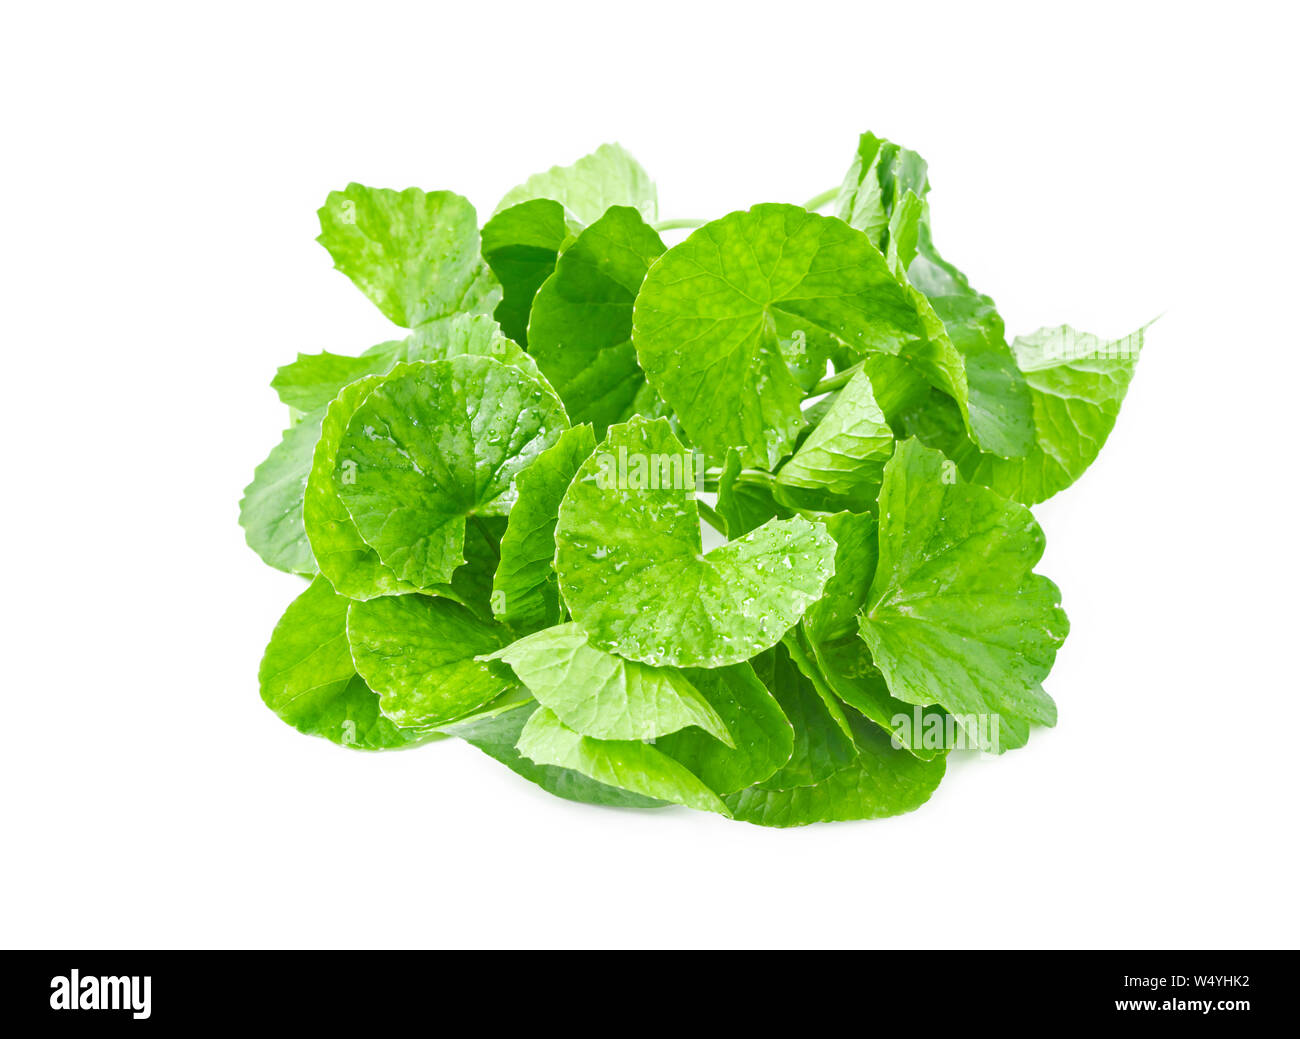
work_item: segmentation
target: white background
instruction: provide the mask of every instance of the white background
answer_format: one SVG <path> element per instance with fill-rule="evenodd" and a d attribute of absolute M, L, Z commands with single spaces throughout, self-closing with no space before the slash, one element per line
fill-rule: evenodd
<path fill-rule="evenodd" d="M 1236 946 L 1297 944 L 1296 619 L 1297 186 L 1293 9 L 1283 4 L 900 4 L 710 4 L 687 4 L 9 5 L 0 31 L 5 543 L 0 942 L 22 946 L 577 946 Z M 1038 510 L 1049 539 L 1041 569 L 1060 584 L 1073 629 L 1049 681 L 1061 722 L 1000 759 L 955 761 L 931 804 L 902 819 L 773 831 L 680 810 L 649 814 L 582 807 L 549 797 L 463 744 L 369 757 L 295 734 L 261 705 L 254 676 L 269 630 L 302 582 L 262 566 L 235 525 L 239 493 L 287 418 L 266 382 L 297 350 L 356 352 L 394 332 L 314 242 L 317 205 L 345 182 L 460 190 L 485 214 L 523 176 L 618 139 L 659 181 L 663 217 L 714 216 L 761 201 L 801 201 L 838 182 L 865 128 L 920 150 L 931 163 L 933 219 L 941 249 L 998 301 L 1012 333 L 1063 322 L 1117 336 L 1162 313 L 1103 458 L 1078 484 Z"/>

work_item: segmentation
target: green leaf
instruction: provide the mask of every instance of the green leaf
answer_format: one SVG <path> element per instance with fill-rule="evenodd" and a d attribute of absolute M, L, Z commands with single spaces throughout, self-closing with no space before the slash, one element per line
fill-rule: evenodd
<path fill-rule="evenodd" d="M 617 205 L 580 234 L 562 253 L 554 272 L 535 295 L 528 327 L 529 350 L 564 402 L 573 423 L 592 422 L 600 438 L 608 425 L 631 418 L 645 380 L 631 342 L 634 299 L 653 260 L 665 251 L 659 235 L 645 223 L 634 209 Z"/>
<path fill-rule="evenodd" d="M 518 752 L 540 765 L 551 765 L 572 769 L 598 782 L 645 796 L 701 810 L 729 814 L 723 802 L 704 784 L 682 765 L 650 745 L 635 741 L 604 741 L 581 735 L 566 727 L 552 711 L 540 707 L 525 724 L 518 742 Z"/>
<path fill-rule="evenodd" d="M 504 520 L 491 516 L 467 529 L 463 552 L 466 562 L 453 573 L 450 584 L 432 584 L 424 588 L 399 579 L 362 537 L 339 494 L 334 478 L 339 444 L 355 411 L 373 389 L 383 381 L 382 376 L 369 376 L 345 387 L 328 407 L 307 484 L 303 513 L 308 539 L 322 571 L 340 594 L 359 600 L 421 591 L 453 599 L 490 619 L 493 575 L 498 562 L 498 544 L 504 531 Z"/>
<path fill-rule="evenodd" d="M 572 615 L 599 648 L 652 665 L 715 667 L 741 662 L 776 643 L 820 595 L 833 563 L 834 543 L 822 527 L 798 517 L 771 522 L 704 555 L 693 477 L 698 460 L 685 451 L 665 419 L 637 419 L 611 428 L 601 448 L 584 462 L 562 501 L 556 532 L 556 566 L 562 595 Z"/>
<path fill-rule="evenodd" d="M 893 432 L 873 395 L 869 378 L 859 371 L 843 389 L 829 410 L 796 451 L 778 470 L 776 477 L 781 499 L 787 504 L 823 511 L 837 511 L 845 508 L 860 512 L 874 509 L 882 479 L 884 465 L 892 453 L 894 444 Z"/>
<path fill-rule="evenodd" d="M 252 482 L 246 487 L 240 505 L 240 522 L 249 545 L 268 565 L 287 572 L 313 576 L 318 570 L 304 527 L 303 508 L 305 489 L 316 443 L 320 435 L 324 412 L 315 412 L 302 418 L 288 429 L 266 459 L 256 468 Z"/>
<path fill-rule="evenodd" d="M 733 540 L 757 528 L 772 518 L 789 518 L 794 512 L 775 500 L 771 478 L 766 472 L 747 479 L 741 467 L 739 452 L 729 448 L 718 483 L 716 512 L 724 521 L 727 536 Z"/>
<path fill-rule="evenodd" d="M 826 583 L 823 596 L 807 610 L 803 624 L 813 641 L 827 641 L 858 633 L 857 615 L 865 604 L 878 562 L 878 525 L 872 515 L 844 512 L 825 519 L 825 527 L 836 543 L 834 573 Z"/>
<path fill-rule="evenodd" d="M 1146 327 L 1123 338 L 1108 342 L 1065 326 L 1041 329 L 1030 336 L 1017 338 L 1013 344 L 1016 362 L 1025 375 L 1033 408 L 1035 443 L 1025 458 L 1004 459 L 979 450 L 964 433 L 946 401 L 932 400 L 906 418 L 905 428 L 930 446 L 941 449 L 954 460 L 965 478 L 1030 506 L 1043 501 L 1074 483 L 1093 462 L 1110 435 L 1138 362 Z"/>
<path fill-rule="evenodd" d="M 593 453 L 597 444 L 589 424 L 567 429 L 553 446 L 541 453 L 533 464 L 519 474 L 516 483 L 518 495 L 500 544 L 500 559 L 493 582 L 493 610 L 498 619 L 519 631 L 531 632 L 560 623 L 563 611 L 553 564 L 556 550 L 555 530 L 560 502 L 583 461 Z"/>
<path fill-rule="evenodd" d="M 795 636 L 804 649 L 808 663 L 817 669 L 818 677 L 832 695 L 889 732 L 896 733 L 895 719 L 901 714 L 911 718 L 914 706 L 894 699 L 859 633 L 858 613 L 865 606 L 878 563 L 877 522 L 871 515 L 845 512 L 826 518 L 826 527 L 836 543 L 835 573 L 827 583 L 823 597 L 808 610 Z M 901 741 L 920 756 L 933 758 L 937 749 L 924 746 L 922 725 L 903 731 Z M 922 709 L 923 718 L 942 710 L 932 707 Z"/>
<path fill-rule="evenodd" d="M 771 469 L 789 451 L 804 424 L 801 406 L 805 392 L 780 349 L 777 315 L 807 329 L 818 329 L 841 339 L 857 356 L 871 350 L 895 354 L 928 333 L 912 299 L 868 237 L 838 220 L 809 213 L 797 206 L 764 204 L 705 225 L 661 257 L 650 271 L 636 300 L 633 336 L 638 356 L 650 383 L 676 413 L 691 440 L 714 457 L 721 458 L 730 446 L 740 450 L 743 463 Z"/>
<path fill-rule="evenodd" d="M 521 345 L 526 345 L 529 314 L 537 290 L 555 269 L 557 256 L 566 243 L 580 228 L 567 219 L 562 204 L 549 199 L 532 199 L 499 212 L 482 229 L 482 250 L 484 258 L 502 285 L 503 297 L 494 314 L 506 335 Z"/>
<path fill-rule="evenodd" d="M 919 238 L 920 253 L 908 269 L 909 280 L 926 295 L 964 361 L 969 395 L 969 424 L 974 440 L 990 453 L 1006 458 L 1024 456 L 1032 447 L 1035 427 L 1030 389 L 1007 344 L 1004 325 L 992 299 L 974 290 L 961 272 L 940 257 L 931 240 L 928 226 L 921 226 Z"/>
<path fill-rule="evenodd" d="M 367 350 L 359 357 L 351 358 L 333 354 L 299 355 L 298 360 L 279 369 L 272 385 L 286 404 L 306 411 L 323 408 L 336 398 L 344 386 L 367 375 L 384 374 L 401 362 L 432 361 L 467 355 L 484 356 L 524 369 L 538 378 L 542 378 L 535 361 L 514 342 L 504 335 L 494 319 L 485 315 L 462 314 L 432 322 L 415 330 L 405 339 L 380 343 Z"/>
<path fill-rule="evenodd" d="M 603 216 L 609 207 L 618 205 L 636 208 L 647 222 L 654 222 L 658 215 L 656 188 L 645 170 L 620 144 L 602 144 L 597 150 L 566 167 L 557 166 L 533 176 L 507 193 L 497 207 L 497 213 L 530 199 L 543 198 L 557 200 L 581 224 L 590 225 Z"/>
<path fill-rule="evenodd" d="M 400 729 L 380 714 L 378 697 L 357 674 L 348 645 L 346 626 L 349 600 L 334 593 L 326 579 L 318 577 L 287 609 L 273 633 L 258 671 L 262 699 L 282 720 L 305 734 L 324 737 L 340 745 L 358 749 L 388 749 L 406 746 L 425 740 L 425 735 Z"/>
<path fill-rule="evenodd" d="M 327 408 L 307 482 L 303 513 L 307 537 L 321 571 L 339 594 L 358 600 L 417 591 L 419 587 L 400 580 L 380 559 L 377 553 L 364 541 L 338 493 L 334 480 L 338 449 L 350 419 L 371 390 L 383 381 L 382 376 L 372 375 L 347 385 Z"/>
<path fill-rule="evenodd" d="M 447 599 L 420 595 L 400 595 L 353 603 L 347 613 L 347 637 L 356 669 L 380 698 L 380 708 L 385 716 L 403 728 L 428 730 L 460 717 L 493 700 L 511 686 L 511 681 L 498 675 L 474 657 L 492 653 L 511 639 L 504 627 L 480 620 L 464 607 Z"/>
<path fill-rule="evenodd" d="M 484 357 L 462 356 L 442 361 L 401 365 L 369 393 L 353 415 L 340 442 L 334 476 L 339 494 L 361 535 L 398 579 L 423 587 L 446 583 L 463 561 L 466 518 L 507 514 L 514 497 L 514 478 L 568 428 L 562 406 L 552 393 L 522 370 Z"/>
<path fill-rule="evenodd" d="M 271 383 L 281 401 L 291 408 L 309 412 L 324 408 L 336 398 L 343 387 L 357 380 L 381 370 L 376 358 L 369 356 L 354 357 L 336 354 L 327 351 L 316 354 L 299 354 L 295 361 L 280 367 Z M 398 342 L 380 344 L 383 348 L 396 349 Z"/>
<path fill-rule="evenodd" d="M 468 606 L 481 620 L 491 621 L 495 618 L 492 607 L 494 574 L 500 561 L 500 544 L 506 528 L 507 518 L 499 516 L 474 516 L 467 525 L 464 546 L 465 564 L 454 572 L 449 586 L 437 585 L 426 591 Z"/>
<path fill-rule="evenodd" d="M 885 360 L 874 360 L 868 365 L 878 384 L 893 383 L 889 393 L 896 398 L 902 393 L 900 383 L 911 382 L 918 390 L 921 380 L 951 395 L 959 406 L 968 435 L 985 449 L 1003 457 L 1023 456 L 1031 445 L 1033 429 L 1029 394 L 1006 343 L 1003 324 L 991 299 L 973 290 L 963 274 L 940 257 L 932 242 L 926 196 L 929 189 L 926 164 L 918 154 L 868 133 L 861 136 L 857 153 L 837 199 L 837 213 L 851 225 L 864 231 L 927 300 L 934 318 L 941 321 L 952 349 L 960 356 L 965 377 L 959 377 L 949 357 L 935 357 L 930 367 L 912 368 Z M 880 402 L 891 419 L 906 408 L 892 409 L 890 398 Z"/>
<path fill-rule="evenodd" d="M 911 811 L 927 801 L 943 777 L 947 761 L 941 756 L 925 762 L 906 752 L 892 748 L 888 735 L 861 724 L 857 738 L 858 754 L 852 762 L 814 784 L 773 790 L 766 784 L 752 787 L 724 799 L 736 819 L 764 826 L 787 827 L 814 823 L 882 818 Z"/>
<path fill-rule="evenodd" d="M 864 232 L 883 254 L 887 251 L 891 221 L 896 205 L 910 191 L 917 198 L 924 199 L 928 189 L 927 165 L 920 155 L 868 132 L 861 135 L 855 157 L 846 175 L 835 202 L 835 211 L 839 218 Z"/>
<path fill-rule="evenodd" d="M 330 252 L 335 264 L 394 324 L 410 328 L 457 313 L 491 313 L 502 296 L 495 278 L 481 258 L 477 216 L 467 199 L 448 191 L 425 192 L 414 188 L 399 191 L 369 188 L 353 182 L 343 192 L 331 192 L 318 214 L 322 231 L 317 240 Z"/>
<path fill-rule="evenodd" d="M 575 771 L 554 766 L 538 765 L 518 752 L 516 745 L 524 725 L 539 707 L 534 700 L 501 712 L 475 716 L 469 720 L 456 722 L 442 727 L 440 731 L 460 738 L 551 794 L 577 802 L 618 807 L 650 808 L 665 807 L 665 802 L 645 797 L 594 781 Z"/>
<path fill-rule="evenodd" d="M 604 652 L 589 644 L 586 634 L 575 624 L 565 624 L 534 633 L 492 654 L 492 658 L 504 660 L 541 704 L 553 711 L 566 726 L 584 735 L 606 740 L 650 740 L 694 725 L 731 747 L 734 743 L 723 720 L 683 673 L 673 668 L 654 668 Z"/>
<path fill-rule="evenodd" d="M 725 746 L 699 729 L 684 729 L 656 740 L 656 748 L 682 764 L 717 794 L 731 793 L 767 779 L 790 760 L 794 745 L 793 728 L 776 701 L 758 678 L 750 664 L 744 663 L 717 669 L 689 669 L 683 672 L 696 690 L 710 703 L 734 738 L 735 747 Z"/>
<path fill-rule="evenodd" d="M 875 665 L 866 643 L 856 634 L 828 642 L 814 642 L 805 631 L 802 635 L 811 662 L 817 667 L 820 679 L 834 696 L 896 739 L 894 745 L 904 747 L 920 758 L 930 760 L 946 749 L 947 713 L 937 706 L 917 707 L 892 697 L 883 675 Z M 934 742 L 928 735 L 934 723 L 935 718 L 945 739 Z"/>
<path fill-rule="evenodd" d="M 780 789 L 819 782 L 852 763 L 857 753 L 852 737 L 844 731 L 850 726 L 842 711 L 833 714 L 813 684 L 792 659 L 785 644 L 781 644 L 754 660 L 754 669 L 793 726 L 793 744 L 791 758 L 775 773 L 759 784 L 765 788 Z"/>
<path fill-rule="evenodd" d="M 997 720 L 1000 750 L 1024 745 L 1031 724 L 1055 724 L 1056 707 L 1041 685 L 1069 628 L 1055 584 L 1031 571 L 1043 552 L 1043 534 L 1028 509 L 986 489 L 958 482 L 952 465 L 939 453 L 910 440 L 901 443 L 886 469 L 880 501 L 880 560 L 860 623 L 861 632 L 894 697 L 911 704 L 944 706 L 972 739 L 979 739 L 983 726 Z"/>

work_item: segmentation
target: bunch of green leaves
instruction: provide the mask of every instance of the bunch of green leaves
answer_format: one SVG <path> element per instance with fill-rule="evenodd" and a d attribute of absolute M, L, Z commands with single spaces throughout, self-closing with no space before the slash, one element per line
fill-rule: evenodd
<path fill-rule="evenodd" d="M 482 228 L 470 202 L 453 192 L 346 187 L 320 208 L 321 242 L 340 269 L 404 332 L 359 354 L 301 354 L 272 380 L 292 422 L 246 489 L 240 512 L 249 543 L 268 564 L 311 581 L 276 625 L 260 669 L 261 698 L 290 726 L 349 748 L 385 751 L 456 736 L 554 794 L 580 802 L 629 807 L 681 805 L 773 827 L 891 816 L 927 801 L 955 748 L 1000 752 L 1024 745 L 1033 726 L 1055 724 L 1056 706 L 1041 685 L 1068 630 L 1055 584 L 1035 572 L 1044 537 L 1029 508 L 1075 482 L 1107 439 L 1135 367 L 1143 332 L 1110 343 L 1063 326 L 1008 340 L 998 310 L 933 245 L 926 164 L 917 154 L 865 133 L 841 187 L 805 205 L 763 204 L 704 223 L 670 249 L 659 234 L 689 222 L 659 222 L 655 186 L 641 166 L 617 144 L 532 177 L 508 193 Z"/>

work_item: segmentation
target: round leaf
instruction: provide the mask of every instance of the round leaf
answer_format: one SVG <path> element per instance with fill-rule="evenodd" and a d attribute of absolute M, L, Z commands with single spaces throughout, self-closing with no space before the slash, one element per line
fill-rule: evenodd
<path fill-rule="evenodd" d="M 650 384 L 676 413 L 693 442 L 718 459 L 732 446 L 740 450 L 744 463 L 771 469 L 789 450 L 804 424 L 801 408 L 805 393 L 781 351 L 778 323 L 828 332 L 859 353 L 871 350 L 897 354 L 904 343 L 927 334 L 914 303 L 869 237 L 839 220 L 810 213 L 795 205 L 763 204 L 705 225 L 661 257 L 648 274 L 635 303 L 633 340 Z"/>
<path fill-rule="evenodd" d="M 357 670 L 378 695 L 384 715 L 404 728 L 424 729 L 459 718 L 503 693 L 513 683 L 493 673 L 488 664 L 474 660 L 477 655 L 491 654 L 510 638 L 505 628 L 476 618 L 465 607 L 446 599 L 417 595 L 405 595 L 352 603 L 347 616 L 347 638 Z"/>
<path fill-rule="evenodd" d="M 490 313 L 502 297 L 496 279 L 481 258 L 477 216 L 467 199 L 448 191 L 425 192 L 415 188 L 399 191 L 369 188 L 353 182 L 342 192 L 331 192 L 318 214 L 322 231 L 317 240 L 332 254 L 336 268 L 348 276 L 394 323 L 408 328 L 460 312 Z"/>
<path fill-rule="evenodd" d="M 560 400 L 525 371 L 484 357 L 462 356 L 443 361 L 398 366 L 356 409 L 340 442 L 334 473 L 336 487 L 360 534 L 398 579 L 422 587 L 447 583 L 463 561 L 466 518 L 507 514 L 514 499 L 514 478 L 559 437 L 568 424 Z"/>
<path fill-rule="evenodd" d="M 291 604 L 273 632 L 258 672 L 262 699 L 282 720 L 305 734 L 320 736 L 343 746 L 360 749 L 386 749 L 406 746 L 427 738 L 422 734 L 401 729 L 380 713 L 378 698 L 356 671 L 345 632 L 349 600 L 336 594 L 324 578 L 319 577 Z"/>
<path fill-rule="evenodd" d="M 591 645 L 579 626 L 571 623 L 546 629 L 519 640 L 494 655 L 507 663 L 542 705 L 550 709 L 573 731 L 604 740 L 653 740 L 693 725 L 732 747 L 735 745 L 726 724 L 708 701 L 682 672 L 672 668 L 655 668 L 602 651 Z"/>
<path fill-rule="evenodd" d="M 652 665 L 715 667 L 738 663 L 775 644 L 819 596 L 833 569 L 834 542 L 822 526 L 802 519 L 774 520 L 704 555 L 693 478 L 696 459 L 686 452 L 665 419 L 638 419 L 611 427 L 602 448 L 584 462 L 562 501 L 556 531 L 556 565 L 562 596 L 572 615 L 598 647 Z"/>

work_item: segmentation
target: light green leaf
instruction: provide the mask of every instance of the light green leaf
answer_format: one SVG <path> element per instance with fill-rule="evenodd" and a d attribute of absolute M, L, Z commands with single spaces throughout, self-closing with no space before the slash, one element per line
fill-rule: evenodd
<path fill-rule="evenodd" d="M 1043 534 L 1028 509 L 986 489 L 956 481 L 951 464 L 939 453 L 910 440 L 901 443 L 886 469 L 880 501 L 880 560 L 859 628 L 894 697 L 915 705 L 940 704 L 974 740 L 996 716 L 1001 750 L 1024 745 L 1031 724 L 1055 724 L 1056 707 L 1041 685 L 1069 628 L 1057 588 L 1049 579 L 1031 573 L 1043 550 Z"/>
<path fill-rule="evenodd" d="M 555 444 L 539 455 L 534 463 L 520 473 L 516 482 L 518 495 L 500 544 L 500 559 L 493 582 L 493 611 L 498 619 L 519 631 L 531 632 L 560 623 L 564 611 L 559 597 L 558 580 L 553 568 L 556 549 L 555 528 L 561 500 L 583 461 L 596 449 L 596 441 L 589 424 L 566 429 Z"/>
<path fill-rule="evenodd" d="M 1065 326 L 1041 329 L 1030 336 L 1017 338 L 1013 344 L 1016 361 L 1028 385 L 1034 415 L 1035 443 L 1025 458 L 1004 459 L 978 450 L 951 415 L 947 401 L 933 400 L 907 418 L 905 428 L 929 445 L 941 449 L 954 460 L 965 478 L 1027 505 L 1038 504 L 1074 483 L 1093 462 L 1110 435 L 1138 362 L 1146 327 L 1122 338 L 1108 342 Z"/>
<path fill-rule="evenodd" d="M 845 508 L 860 512 L 874 509 L 882 478 L 884 464 L 892 454 L 894 443 L 893 432 L 873 395 L 869 378 L 859 371 L 843 389 L 829 410 L 796 451 L 781 467 L 776 475 L 779 496 L 786 504 L 823 511 L 837 511 Z"/>
<path fill-rule="evenodd" d="M 698 729 L 687 729 L 662 737 L 656 741 L 656 748 L 682 764 L 716 793 L 725 795 L 766 779 L 789 762 L 793 749 L 793 727 L 748 662 L 724 668 L 708 669 L 689 669 L 683 672 L 693 686 L 714 708 L 734 738 L 735 748 L 724 745 Z"/>
<path fill-rule="evenodd" d="M 591 645 L 579 625 L 569 623 L 534 633 L 492 654 L 492 658 L 504 660 L 541 704 L 554 712 L 565 725 L 579 733 L 604 740 L 647 740 L 666 735 L 693 725 L 729 746 L 735 746 L 724 721 L 684 674 L 674 668 L 654 668 L 607 653 Z"/>
<path fill-rule="evenodd" d="M 295 361 L 280 367 L 271 383 L 281 401 L 291 408 L 306 412 L 323 409 L 335 399 L 343 387 L 359 379 L 382 370 L 374 356 L 355 357 L 336 354 L 327 351 L 316 354 L 299 354 Z M 380 344 L 382 348 L 397 349 L 398 342 Z"/>
<path fill-rule="evenodd" d="M 428 737 L 401 729 L 380 714 L 378 697 L 357 674 L 348 645 L 346 623 L 349 600 L 334 593 L 326 579 L 318 577 L 287 609 L 274 631 L 258 672 L 262 699 L 282 720 L 305 734 L 320 736 L 343 746 L 359 749 L 389 749 L 411 745 Z"/>
<path fill-rule="evenodd" d="M 633 336 L 638 357 L 650 383 L 676 413 L 690 439 L 713 457 L 721 458 L 730 446 L 740 450 L 743 463 L 771 469 L 791 448 L 804 423 L 801 407 L 805 392 L 780 349 L 777 315 L 803 327 L 820 330 L 841 339 L 859 356 L 870 350 L 896 354 L 907 344 L 926 338 L 927 330 L 913 301 L 868 237 L 838 220 L 809 213 L 795 205 L 763 204 L 705 225 L 661 257 L 648 274 L 636 301 Z"/>
<path fill-rule="evenodd" d="M 374 358 L 381 371 L 389 371 L 396 363 L 422 361 L 429 362 L 463 356 L 488 357 L 505 364 L 520 368 L 540 379 L 540 372 L 534 359 L 503 333 L 500 327 L 492 317 L 479 314 L 459 314 L 421 326 L 403 340 L 379 344 L 367 350 L 365 356 Z"/>
<path fill-rule="evenodd" d="M 568 240 L 581 229 L 567 218 L 562 204 L 550 199 L 532 199 L 499 212 L 482 229 L 482 253 L 502 286 L 503 297 L 494 314 L 506 335 L 521 345 L 526 345 L 529 314 L 537 290 L 555 269 L 557 256 Z"/>
<path fill-rule="evenodd" d="M 583 464 L 562 501 L 556 532 L 556 566 L 562 595 L 572 615 L 598 647 L 652 665 L 715 667 L 740 662 L 775 644 L 819 596 L 832 570 L 834 544 L 824 528 L 800 518 L 775 520 L 704 555 L 692 472 L 699 461 L 686 452 L 665 419 L 637 419 L 610 428 L 602 447 Z"/>
<path fill-rule="evenodd" d="M 943 777 L 946 765 L 944 756 L 925 762 L 905 751 L 892 749 L 888 735 L 865 725 L 859 725 L 857 756 L 852 762 L 814 784 L 774 790 L 765 785 L 752 787 L 724 799 L 736 819 L 764 826 L 787 827 L 814 823 L 882 818 L 914 810 L 929 799 Z"/>
<path fill-rule="evenodd" d="M 502 296 L 495 278 L 481 258 L 477 219 L 473 206 L 464 198 L 446 190 L 428 193 L 414 188 L 398 191 L 368 188 L 354 182 L 341 192 L 331 192 L 319 214 L 322 231 L 317 240 L 332 254 L 336 268 L 349 277 L 394 324 L 410 328 L 457 313 L 491 313 Z"/>
<path fill-rule="evenodd" d="M 555 270 L 535 295 L 528 327 L 529 350 L 563 401 L 573 423 L 592 422 L 600 438 L 608 425 L 628 419 L 634 413 L 637 396 L 646 383 L 631 342 L 633 304 L 650 264 L 665 250 L 659 235 L 630 207 L 615 206 L 578 236 L 562 253 Z"/>
<path fill-rule="evenodd" d="M 359 600 L 420 590 L 418 586 L 402 581 L 382 563 L 378 555 L 361 537 L 335 486 L 334 475 L 338 448 L 350 419 L 360 404 L 376 385 L 382 383 L 382 376 L 373 375 L 349 384 L 328 406 L 308 478 L 303 513 L 307 536 L 322 573 L 338 593 Z"/>
<path fill-rule="evenodd" d="M 658 219 L 657 193 L 653 183 L 644 169 L 620 144 L 603 144 L 594 152 L 565 167 L 556 166 L 532 177 L 506 194 L 496 208 L 497 213 L 530 199 L 545 198 L 559 201 L 571 215 L 583 225 L 590 225 L 600 218 L 610 206 L 618 205 L 636 208 L 648 223 Z"/>
<path fill-rule="evenodd" d="M 266 459 L 256 468 L 252 482 L 246 487 L 240 505 L 240 522 L 249 545 L 268 565 L 287 572 L 308 575 L 316 574 L 317 566 L 304 529 L 303 504 L 305 489 L 316 443 L 320 435 L 323 412 L 315 412 L 303 417 L 288 429 Z"/>
<path fill-rule="evenodd" d="M 518 742 L 518 752 L 540 765 L 551 765 L 572 769 L 598 782 L 645 796 L 701 810 L 729 814 L 725 806 L 713 792 L 686 768 L 654 747 L 638 741 L 603 741 L 581 735 L 566 727 L 552 711 L 540 707 L 525 724 Z"/>
<path fill-rule="evenodd" d="M 360 534 L 399 579 L 423 587 L 446 583 L 463 561 L 466 517 L 505 515 L 514 499 L 514 478 L 568 428 L 562 406 L 552 393 L 522 370 L 484 357 L 463 356 L 441 361 L 401 365 L 369 393 L 353 415 L 340 442 L 334 476 L 337 489 Z"/>
<path fill-rule="evenodd" d="M 891 221 L 896 205 L 909 191 L 917 198 L 924 199 L 928 190 L 927 164 L 920 155 L 868 132 L 861 135 L 856 154 L 843 182 L 835 202 L 835 212 L 839 218 L 864 232 L 882 253 L 887 252 Z"/>
<path fill-rule="evenodd" d="M 665 802 L 645 797 L 594 781 L 574 770 L 546 765 L 539 765 L 519 753 L 516 746 L 523 727 L 538 707 L 537 702 L 531 701 L 501 712 L 475 716 L 468 721 L 460 721 L 441 727 L 440 731 L 460 738 L 553 795 L 582 803 L 619 807 L 649 808 L 664 807 Z"/>
<path fill-rule="evenodd" d="M 404 339 L 376 344 L 358 357 L 345 357 L 327 352 L 314 355 L 300 355 L 296 361 L 279 369 L 272 385 L 286 404 L 304 410 L 323 408 L 336 398 L 345 385 L 369 375 L 387 373 L 400 362 L 432 361 L 467 355 L 484 356 L 521 368 L 540 379 L 541 375 L 535 361 L 514 342 L 504 335 L 494 319 L 485 315 L 462 314 L 432 322 L 417 329 Z"/>
<path fill-rule="evenodd" d="M 347 637 L 356 669 L 380 698 L 380 708 L 385 716 L 405 729 L 430 729 L 460 717 L 493 700 L 511 686 L 510 680 L 495 673 L 475 656 L 492 653 L 510 640 L 509 632 L 500 625 L 478 619 L 464 607 L 447 599 L 420 595 L 400 595 L 353 603 L 347 613 Z"/>

